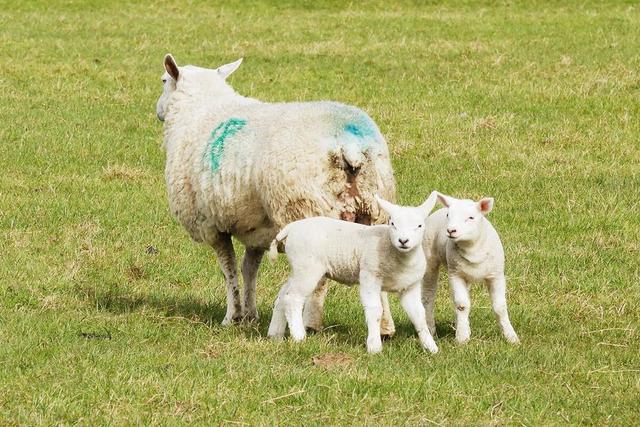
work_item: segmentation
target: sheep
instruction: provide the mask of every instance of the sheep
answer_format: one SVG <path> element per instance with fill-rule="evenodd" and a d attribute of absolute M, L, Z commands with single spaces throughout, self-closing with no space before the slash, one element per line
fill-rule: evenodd
<path fill-rule="evenodd" d="M 421 282 L 426 266 L 422 245 L 426 220 L 436 201 L 436 191 L 420 207 L 401 207 L 377 197 L 378 205 L 391 216 L 389 225 L 366 226 L 323 217 L 308 218 L 291 223 L 278 233 L 270 248 L 270 258 L 276 259 L 279 244 L 284 249 L 292 270 L 290 277 L 282 287 L 275 303 L 268 336 L 278 340 L 283 337 L 288 323 L 291 337 L 296 342 L 305 339 L 305 330 L 302 313 L 304 301 L 314 290 L 319 280 L 327 278 L 349 285 L 359 282 L 360 297 L 363 305 L 368 329 L 367 350 L 371 354 L 381 352 L 380 321 L 383 309 L 380 302 L 380 291 L 400 293 L 400 302 L 415 327 L 423 347 L 433 353 L 439 351 L 426 323 L 425 311 L 421 301 Z"/>
<path fill-rule="evenodd" d="M 470 200 L 461 200 L 438 193 L 437 199 L 445 207 L 430 215 L 423 243 L 427 266 L 422 288 L 422 298 L 430 331 L 435 335 L 434 305 L 438 283 L 439 268 L 442 263 L 446 266 L 456 315 L 456 339 L 458 343 L 466 343 L 470 337 L 469 315 L 470 305 L 469 286 L 471 282 L 484 281 L 489 290 L 492 306 L 505 338 L 511 343 L 518 343 L 519 339 L 509 320 L 506 299 L 506 282 L 504 274 L 504 253 L 502 244 L 497 232 L 485 216 L 493 209 L 494 198 L 483 198 L 477 202 Z"/>
<path fill-rule="evenodd" d="M 170 210 L 195 241 L 207 244 L 213 248 L 225 278 L 227 293 L 227 310 L 222 325 L 258 318 L 255 290 L 257 272 L 264 252 L 283 225 L 302 218 L 320 215 L 368 224 L 384 222 L 386 217 L 373 207 L 373 194 L 378 193 L 390 199 L 395 198 L 395 185 L 387 145 L 377 126 L 367 114 L 357 108 L 333 102 L 267 103 L 237 94 L 225 80 L 241 65 L 242 59 L 213 69 L 187 65 L 180 68 L 169 53 L 164 59 L 163 92 L 157 101 L 156 112 L 158 119 L 164 122 L 165 173 Z M 327 287 L 322 282 L 304 310 L 309 329 L 320 330 L 322 307 Z M 242 270 L 245 300 L 240 299 L 232 235 L 246 247 Z M 382 333 L 392 335 L 395 327 L 389 314 L 387 297 L 383 295 L 384 316 Z"/>

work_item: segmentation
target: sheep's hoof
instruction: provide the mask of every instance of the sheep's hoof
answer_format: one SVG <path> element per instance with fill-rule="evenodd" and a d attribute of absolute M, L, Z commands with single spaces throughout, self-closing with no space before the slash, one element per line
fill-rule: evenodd
<path fill-rule="evenodd" d="M 227 316 L 226 315 L 221 324 L 223 326 L 229 326 L 233 324 L 237 324 L 241 322 L 243 320 L 243 316 L 241 314 L 239 315 Z"/>
<path fill-rule="evenodd" d="M 259 315 L 257 311 L 253 311 L 246 313 L 242 320 L 246 323 L 257 323 L 259 319 Z"/>

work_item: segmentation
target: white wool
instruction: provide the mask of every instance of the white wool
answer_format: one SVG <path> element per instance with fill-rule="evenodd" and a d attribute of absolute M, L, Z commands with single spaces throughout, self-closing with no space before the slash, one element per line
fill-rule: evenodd
<path fill-rule="evenodd" d="M 493 309 L 505 337 L 509 342 L 518 343 L 518 337 L 509 320 L 506 301 L 506 282 L 504 274 L 504 253 L 502 244 L 497 232 L 486 217 L 493 207 L 493 199 L 485 198 L 477 202 L 470 200 L 461 200 L 438 193 L 438 200 L 446 207 L 433 213 L 429 218 L 423 244 L 427 262 L 427 267 L 423 283 L 423 299 L 430 331 L 435 334 L 434 304 L 436 296 L 439 266 L 446 265 L 456 314 L 456 340 L 461 343 L 468 341 L 470 334 L 469 320 L 470 306 L 469 286 L 473 282 L 485 282 L 489 291 Z"/>
<path fill-rule="evenodd" d="M 275 338 L 282 338 L 288 323 L 291 336 L 296 342 L 304 339 L 306 334 L 303 319 L 303 303 L 326 278 L 350 285 L 358 282 L 368 328 L 367 348 L 370 353 L 381 352 L 380 322 L 383 310 L 380 292 L 399 292 L 401 303 L 415 327 L 423 347 L 434 353 L 438 351 L 427 325 L 424 308 L 420 302 L 421 284 L 426 264 L 422 245 L 426 218 L 436 202 L 435 191 L 421 207 L 401 207 L 378 198 L 378 204 L 391 216 L 389 225 L 366 226 L 324 217 L 307 218 L 290 224 L 280 231 L 270 247 L 273 256 L 277 245 L 283 245 L 292 270 L 290 277 L 282 288 L 276 301 L 268 335 Z"/>
<path fill-rule="evenodd" d="M 285 103 L 266 103 L 237 94 L 225 79 L 240 66 L 241 60 L 213 69 L 190 66 L 178 67 L 171 55 L 165 57 L 164 90 L 157 103 L 157 117 L 164 122 L 164 144 L 167 156 L 165 171 L 170 209 L 194 240 L 208 244 L 214 248 L 227 284 L 227 312 L 223 324 L 245 318 L 256 319 L 255 280 L 263 253 L 283 225 L 302 218 L 321 215 L 359 221 L 384 222 L 385 218 L 375 207 L 373 195 L 379 193 L 392 200 L 396 194 L 387 145 L 374 122 L 363 112 L 357 108 L 333 102 Z M 247 247 L 242 269 L 244 285 L 244 302 L 240 299 L 232 235 Z M 315 311 L 321 313 L 323 294 L 309 304 Z M 317 323 L 309 326 L 317 330 L 321 326 Z"/>

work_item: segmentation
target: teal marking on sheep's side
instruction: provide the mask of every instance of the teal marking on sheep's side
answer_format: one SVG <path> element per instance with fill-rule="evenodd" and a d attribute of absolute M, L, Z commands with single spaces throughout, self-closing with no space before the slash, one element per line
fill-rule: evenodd
<path fill-rule="evenodd" d="M 368 126 L 357 125 L 352 123 L 350 123 L 345 126 L 344 130 L 349 133 L 360 138 L 368 137 L 369 136 L 373 137 L 375 134 L 372 128 Z"/>
<path fill-rule="evenodd" d="M 351 136 L 351 140 L 345 143 L 355 143 L 362 152 L 368 149 L 371 143 L 377 142 L 376 133 L 373 125 L 366 121 L 362 121 L 359 123 L 347 123 L 344 127 L 344 131 Z"/>
<path fill-rule="evenodd" d="M 212 131 L 208 143 L 209 147 L 205 157 L 208 153 L 211 168 L 214 172 L 218 170 L 220 166 L 220 160 L 224 150 L 225 140 L 234 135 L 246 125 L 246 120 L 234 118 L 228 120 L 221 123 Z"/>

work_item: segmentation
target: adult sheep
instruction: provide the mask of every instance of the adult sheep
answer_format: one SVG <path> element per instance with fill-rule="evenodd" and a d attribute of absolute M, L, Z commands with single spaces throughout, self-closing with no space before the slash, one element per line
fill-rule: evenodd
<path fill-rule="evenodd" d="M 373 200 L 376 193 L 388 200 L 395 200 L 395 185 L 386 143 L 375 123 L 362 110 L 334 102 L 267 103 L 240 95 L 224 80 L 240 66 L 241 60 L 212 69 L 190 66 L 178 67 L 171 54 L 164 58 L 163 91 L 157 103 L 157 116 L 164 124 L 164 145 L 167 157 L 165 171 L 170 209 L 194 240 L 212 246 L 225 277 L 227 290 L 227 309 L 223 325 L 243 319 L 257 319 L 255 285 L 258 268 L 264 252 L 281 228 L 293 221 L 312 216 L 325 216 L 367 224 L 384 222 L 386 218 Z M 322 304 L 328 287 L 322 281 L 305 308 L 305 325 L 318 331 L 321 327 Z M 246 248 L 243 264 L 244 300 L 240 298 L 232 236 L 236 237 Z M 383 295 L 382 334 L 393 334 L 394 330 L 385 295 Z"/>

